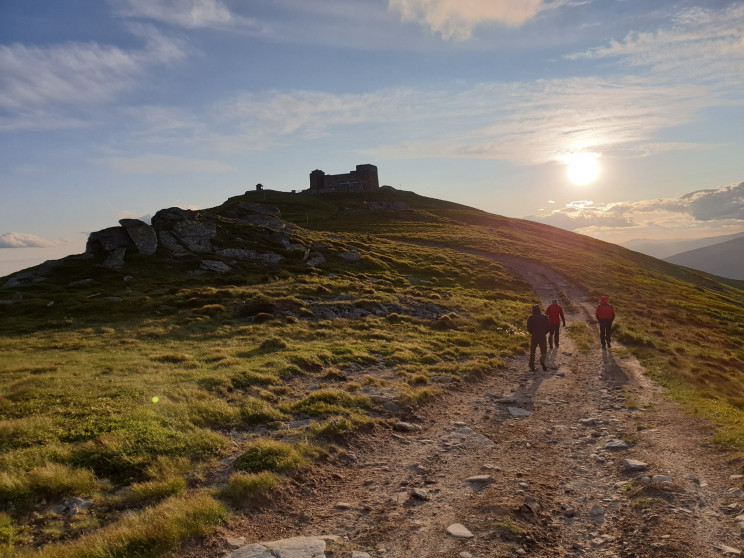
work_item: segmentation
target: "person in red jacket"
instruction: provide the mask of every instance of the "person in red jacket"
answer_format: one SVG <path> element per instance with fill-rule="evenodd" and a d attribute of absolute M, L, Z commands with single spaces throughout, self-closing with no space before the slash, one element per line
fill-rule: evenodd
<path fill-rule="evenodd" d="M 611 333 L 612 323 L 615 317 L 615 312 L 613 306 L 609 304 L 607 296 L 601 296 L 599 304 L 596 309 L 595 315 L 599 323 L 600 333 L 600 337 L 602 348 L 611 347 Z"/>
<path fill-rule="evenodd" d="M 566 325 L 563 308 L 558 303 L 558 299 L 553 299 L 551 304 L 546 309 L 545 314 L 549 317 L 550 323 L 550 331 L 548 337 L 549 346 L 552 350 L 554 342 L 556 349 L 559 345 L 559 341 L 561 322 L 562 321 L 564 328 Z"/>

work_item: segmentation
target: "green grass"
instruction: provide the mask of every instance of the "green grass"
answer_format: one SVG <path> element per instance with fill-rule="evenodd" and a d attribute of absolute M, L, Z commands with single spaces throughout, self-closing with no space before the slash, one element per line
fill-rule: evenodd
<path fill-rule="evenodd" d="M 33 551 L 21 552 L 17 555 L 21 558 L 146 558 L 163 556 L 177 548 L 184 539 L 207 534 L 220 524 L 224 523 L 227 517 L 224 507 L 210 496 L 197 494 L 187 497 L 175 497 L 135 515 L 126 517 L 114 525 L 100 529 L 93 534 L 83 535 L 76 541 L 48 545 L 38 552 Z"/>
<path fill-rule="evenodd" d="M 307 452 L 301 447 L 270 439 L 264 439 L 251 443 L 248 447 L 233 463 L 233 468 L 238 471 L 242 471 L 251 473 L 272 472 L 285 473 L 296 469 L 308 463 Z"/>
<path fill-rule="evenodd" d="M 239 472 L 231 475 L 229 482 L 225 488 L 220 492 L 220 497 L 226 500 L 236 507 L 242 507 L 251 504 L 257 499 L 268 495 L 278 488 L 281 483 L 281 479 L 274 473 L 268 471 L 264 471 L 259 473 L 245 473 Z"/>
<path fill-rule="evenodd" d="M 574 342 L 579 352 L 586 355 L 594 346 L 593 335 L 587 323 L 585 322 L 573 322 L 566 327 L 569 336 Z"/>

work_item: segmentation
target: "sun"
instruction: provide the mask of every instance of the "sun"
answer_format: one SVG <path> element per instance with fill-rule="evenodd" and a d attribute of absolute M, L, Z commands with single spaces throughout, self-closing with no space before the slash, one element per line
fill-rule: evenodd
<path fill-rule="evenodd" d="M 591 183 L 597 178 L 600 172 L 600 167 L 597 159 L 597 155 L 592 153 L 574 153 L 566 158 L 567 170 L 567 175 L 570 181 L 576 185 L 583 186 Z"/>

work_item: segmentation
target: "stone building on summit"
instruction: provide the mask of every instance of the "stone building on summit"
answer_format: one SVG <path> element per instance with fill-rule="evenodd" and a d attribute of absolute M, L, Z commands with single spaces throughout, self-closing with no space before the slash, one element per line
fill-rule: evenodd
<path fill-rule="evenodd" d="M 310 191 L 319 193 L 328 192 L 358 192 L 371 191 L 379 189 L 378 171 L 375 165 L 368 164 L 356 165 L 356 170 L 350 172 L 346 174 L 327 175 L 321 170 L 315 170 L 310 173 Z"/>

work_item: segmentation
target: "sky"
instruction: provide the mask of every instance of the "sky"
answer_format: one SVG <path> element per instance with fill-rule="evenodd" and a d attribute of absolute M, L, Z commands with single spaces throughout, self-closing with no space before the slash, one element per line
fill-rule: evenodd
<path fill-rule="evenodd" d="M 744 4 L 739 0 L 95 0 L 0 1 L 0 272 L 1 276 L 46 260 L 83 251 L 88 234 L 128 217 L 144 218 L 165 207 L 209 208 L 256 186 L 285 191 L 307 189 L 312 169 L 344 174 L 362 162 L 378 165 L 380 183 L 512 217 L 528 218 L 617 243 L 639 238 L 688 238 L 731 234 L 744 229 Z"/>

